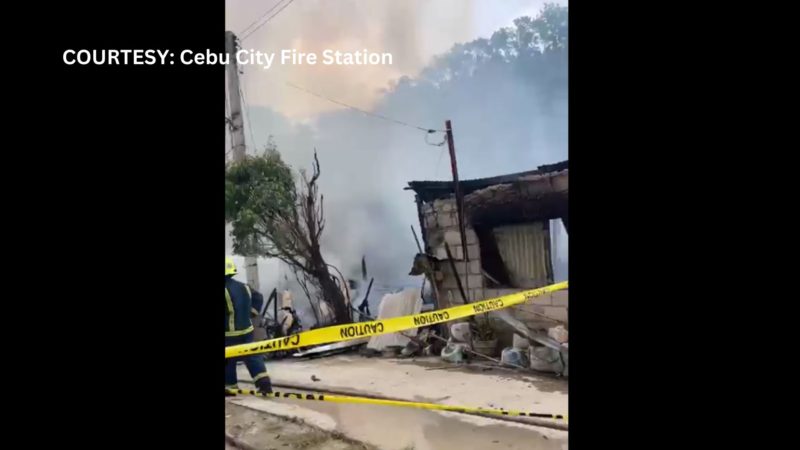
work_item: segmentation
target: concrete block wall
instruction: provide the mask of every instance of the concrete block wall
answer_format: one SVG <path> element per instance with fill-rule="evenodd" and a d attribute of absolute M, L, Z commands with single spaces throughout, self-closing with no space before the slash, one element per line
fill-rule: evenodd
<path fill-rule="evenodd" d="M 485 287 L 486 282 L 481 272 L 480 249 L 477 236 L 472 228 L 467 227 L 466 236 L 469 261 L 465 268 L 464 258 L 454 199 L 439 199 L 421 206 L 428 244 L 432 253 L 438 258 L 443 260 L 447 259 L 444 243 L 448 244 L 455 260 L 456 271 L 462 281 L 462 286 L 466 289 L 468 284 L 467 295 L 469 302 L 502 296 L 520 291 L 524 289 L 490 289 Z M 564 290 L 542 296 L 516 307 L 512 308 L 513 314 L 533 329 L 549 328 L 557 324 L 547 318 L 558 320 L 568 325 L 568 292 Z M 438 284 L 441 308 L 463 304 L 452 268 L 448 262 L 442 262 L 437 269 L 443 274 Z"/>
<path fill-rule="evenodd" d="M 515 317 L 522 321 L 532 329 L 546 329 L 558 325 L 558 323 L 548 319 L 553 319 L 564 324 L 568 329 L 568 290 L 562 290 L 541 296 L 531 300 L 523 304 L 512 308 L 514 312 Z"/>
<path fill-rule="evenodd" d="M 563 290 L 541 296 L 531 300 L 523 304 L 511 308 L 513 316 L 520 320 L 530 328 L 536 330 L 541 330 L 550 328 L 558 325 L 560 321 L 568 329 L 568 290 Z M 524 289 L 484 289 L 484 298 L 487 299 L 508 295 Z M 559 322 L 556 322 L 548 319 L 553 319 Z"/>
<path fill-rule="evenodd" d="M 454 199 L 438 199 L 431 203 L 427 203 L 422 206 L 423 220 L 425 224 L 427 241 L 431 252 L 437 259 L 444 260 L 437 268 L 444 276 L 438 284 L 438 288 L 441 296 L 440 307 L 453 306 L 462 304 L 462 299 L 453 270 L 449 262 L 445 248 L 445 242 L 449 247 L 455 263 L 456 270 L 469 301 L 483 300 L 484 279 L 481 272 L 480 249 L 475 231 L 468 226 L 465 231 L 466 236 L 468 263 L 464 264 L 464 252 L 461 240 L 461 235 L 458 225 L 457 210 Z"/>
<path fill-rule="evenodd" d="M 510 309 L 513 316 L 524 323 L 529 329 L 541 332 L 560 324 L 547 318 L 559 320 L 568 328 L 568 320 L 566 303 L 568 296 L 566 291 L 560 291 L 555 293 L 542 296 Z M 493 321 L 500 346 L 504 348 L 511 345 L 515 331 L 513 327 L 491 312 L 489 317 L 493 316 Z M 485 289 L 486 299 L 518 292 L 522 289 Z M 541 317 L 541 313 L 547 317 Z"/>

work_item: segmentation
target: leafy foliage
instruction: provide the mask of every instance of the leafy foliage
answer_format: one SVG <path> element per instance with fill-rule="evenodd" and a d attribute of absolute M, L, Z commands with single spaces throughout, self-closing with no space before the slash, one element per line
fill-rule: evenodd
<path fill-rule="evenodd" d="M 249 157 L 243 161 L 231 164 L 226 170 L 225 197 L 225 210 L 226 220 L 233 226 L 234 250 L 239 254 L 253 256 L 264 256 L 277 257 L 281 247 L 291 247 L 291 237 L 285 234 L 285 223 L 292 220 L 296 215 L 297 191 L 291 168 L 281 158 L 280 154 L 273 150 L 261 156 Z"/>
<path fill-rule="evenodd" d="M 277 258 L 290 266 L 311 301 L 309 283 L 321 295 L 321 299 L 329 304 L 334 312 L 336 322 L 341 323 L 351 320 L 350 308 L 336 282 L 330 273 L 321 252 L 320 240 L 325 225 L 322 196 L 318 194 L 317 181 L 320 175 L 319 163 L 315 152 L 312 177 L 308 177 L 305 171 L 301 171 L 302 189 L 298 188 L 290 166 L 285 163 L 275 147 L 271 146 L 263 155 L 247 158 L 228 167 L 226 171 L 226 220 L 232 224 L 234 250 L 241 255 Z"/>

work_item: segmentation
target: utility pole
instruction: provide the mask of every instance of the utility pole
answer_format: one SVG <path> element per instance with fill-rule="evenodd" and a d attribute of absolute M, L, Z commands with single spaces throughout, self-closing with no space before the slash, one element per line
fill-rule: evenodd
<path fill-rule="evenodd" d="M 464 274 L 466 295 L 469 296 L 469 260 L 466 240 L 466 227 L 464 221 L 464 212 L 463 199 L 460 187 L 458 173 L 457 163 L 451 121 L 446 119 L 445 126 L 451 164 L 457 212 L 458 222 L 465 268 Z M 464 302 L 469 302 L 469 298 L 464 298 Z"/>
<path fill-rule="evenodd" d="M 229 62 L 226 67 L 227 73 L 227 86 L 230 109 L 230 126 L 232 141 L 231 139 L 233 160 L 239 162 L 244 160 L 246 156 L 245 137 L 241 104 L 238 64 L 236 59 L 237 39 L 234 33 L 230 31 L 226 31 L 226 51 L 229 56 Z M 260 287 L 258 273 L 257 260 L 253 257 L 245 257 L 246 274 L 247 282 L 254 290 L 259 291 Z"/>

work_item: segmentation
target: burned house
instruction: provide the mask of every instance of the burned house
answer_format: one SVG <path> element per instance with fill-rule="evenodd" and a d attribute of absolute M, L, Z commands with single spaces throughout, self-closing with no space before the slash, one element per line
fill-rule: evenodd
<path fill-rule="evenodd" d="M 564 162 L 542 166 L 535 170 L 488 178 L 459 181 L 459 186 L 463 204 L 465 239 L 461 236 L 453 183 L 446 181 L 411 181 L 406 189 L 415 191 L 426 261 L 436 282 L 439 309 L 462 304 L 462 290 L 470 302 L 552 284 L 554 280 L 551 246 L 551 220 L 560 220 L 568 233 L 568 163 Z M 567 325 L 568 291 L 560 291 L 514 308 L 513 315 L 532 329 L 548 328 L 558 321 Z M 448 248 L 452 259 L 448 258 Z"/>

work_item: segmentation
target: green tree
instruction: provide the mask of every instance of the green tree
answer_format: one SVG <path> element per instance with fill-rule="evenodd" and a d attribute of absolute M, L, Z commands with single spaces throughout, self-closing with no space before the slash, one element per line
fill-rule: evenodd
<path fill-rule="evenodd" d="M 247 158 L 240 162 L 230 164 L 226 169 L 225 202 L 226 221 L 231 224 L 234 249 L 240 255 L 276 258 L 291 266 L 308 295 L 307 283 L 315 287 L 321 298 L 332 308 L 337 324 L 352 321 L 349 306 L 321 253 L 320 241 L 325 224 L 323 206 L 323 196 L 318 193 L 317 181 L 320 175 L 320 168 L 316 153 L 314 154 L 313 173 L 310 179 L 304 171 L 300 171 L 300 190 L 297 185 L 292 169 L 282 159 L 279 152 L 272 145 L 263 155 Z"/>

